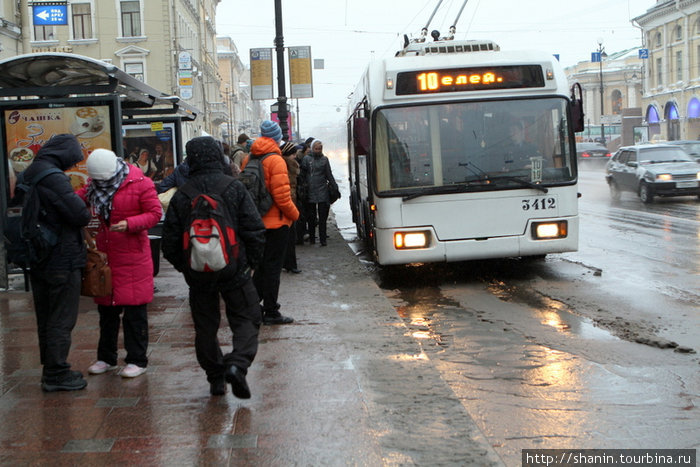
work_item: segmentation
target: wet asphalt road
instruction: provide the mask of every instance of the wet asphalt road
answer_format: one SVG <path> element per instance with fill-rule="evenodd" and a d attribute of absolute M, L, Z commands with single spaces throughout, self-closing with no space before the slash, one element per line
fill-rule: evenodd
<path fill-rule="evenodd" d="M 548 256 L 543 262 L 512 259 L 425 266 L 388 272 L 367 263 L 368 272 L 373 274 L 412 333 L 506 465 L 520 465 L 521 448 L 700 448 L 700 357 L 700 279 L 700 202 L 694 197 L 657 199 L 653 205 L 645 205 L 633 194 L 624 194 L 619 202 L 611 201 L 602 168 L 583 166 L 580 175 L 580 251 Z M 354 228 L 344 224 L 343 206 L 333 206 L 339 225 L 348 239 L 353 235 Z"/>

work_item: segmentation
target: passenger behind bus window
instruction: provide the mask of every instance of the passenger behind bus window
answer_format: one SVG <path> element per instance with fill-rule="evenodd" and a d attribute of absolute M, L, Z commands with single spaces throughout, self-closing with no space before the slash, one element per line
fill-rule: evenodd
<path fill-rule="evenodd" d="M 518 170 L 531 167 L 531 157 L 541 157 L 541 154 L 535 145 L 527 140 L 524 125 L 519 121 L 514 121 L 509 124 L 508 128 L 508 132 L 510 140 L 505 155 L 505 170 Z"/>

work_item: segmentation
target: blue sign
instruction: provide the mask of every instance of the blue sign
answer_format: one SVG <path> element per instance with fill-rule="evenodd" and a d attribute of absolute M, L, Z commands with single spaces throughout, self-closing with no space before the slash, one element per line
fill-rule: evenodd
<path fill-rule="evenodd" d="M 591 55 L 591 62 L 595 63 L 600 62 L 601 62 L 601 53 L 599 52 L 592 52 Z"/>
<path fill-rule="evenodd" d="M 648 59 L 649 57 L 649 50 L 644 48 L 640 49 L 639 50 L 639 58 L 642 59 Z"/>
<path fill-rule="evenodd" d="M 67 4 L 62 5 L 33 5 L 33 24 L 36 26 L 43 26 L 66 25 L 68 24 Z"/>

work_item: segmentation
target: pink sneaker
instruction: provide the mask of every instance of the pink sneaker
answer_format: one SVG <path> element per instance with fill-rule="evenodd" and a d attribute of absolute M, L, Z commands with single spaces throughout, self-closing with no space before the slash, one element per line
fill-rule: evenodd
<path fill-rule="evenodd" d="M 141 375 L 146 372 L 146 368 L 140 367 L 134 364 L 127 364 L 120 373 L 120 376 L 127 378 L 134 378 Z"/>
<path fill-rule="evenodd" d="M 115 365 L 110 365 L 103 361 L 98 360 L 92 365 L 88 369 L 88 373 L 94 375 L 102 374 L 109 371 L 116 369 L 118 367 Z"/>

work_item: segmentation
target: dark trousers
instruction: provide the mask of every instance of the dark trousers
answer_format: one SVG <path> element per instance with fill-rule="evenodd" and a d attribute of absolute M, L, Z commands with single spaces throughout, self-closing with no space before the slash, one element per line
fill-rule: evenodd
<path fill-rule="evenodd" d="M 283 266 L 284 269 L 291 270 L 297 269 L 296 246 L 297 237 L 296 234 L 296 230 L 298 223 L 296 220 L 291 226 L 288 234 L 288 238 L 284 261 Z"/>
<path fill-rule="evenodd" d="M 281 271 L 285 257 L 285 252 L 288 240 L 289 230 L 289 226 L 284 226 L 277 229 L 267 229 L 263 258 L 254 274 L 253 280 L 262 304 L 262 310 L 264 315 L 274 316 L 278 315 L 280 306 L 277 301 L 279 292 Z"/>
<path fill-rule="evenodd" d="M 308 229 L 309 229 L 310 240 L 315 240 L 315 229 L 318 224 L 319 236 L 321 243 L 326 243 L 327 237 L 327 221 L 330 209 L 330 203 L 306 203 L 306 211 L 309 225 Z"/>
<path fill-rule="evenodd" d="M 308 230 L 308 225 L 307 218 L 303 204 L 299 203 L 298 207 L 299 213 L 299 217 L 295 223 L 295 231 L 296 243 L 300 245 L 304 243 L 304 237 Z"/>
<path fill-rule="evenodd" d="M 100 318 L 100 336 L 98 345 L 97 358 L 111 365 L 117 365 L 118 339 L 120 324 L 120 314 L 124 313 L 121 319 L 123 325 L 124 347 L 127 353 L 125 361 L 143 368 L 147 367 L 148 361 L 147 352 L 149 337 L 148 333 L 147 304 L 131 306 L 115 306 L 97 305 Z"/>
<path fill-rule="evenodd" d="M 71 344 L 71 333 L 77 320 L 80 296 L 81 278 L 81 270 L 77 269 L 69 271 L 52 271 L 48 272 L 40 269 L 32 269 L 30 274 L 37 325 L 40 355 L 40 360 L 43 367 L 43 376 L 52 378 L 61 377 L 68 374 L 71 367 L 67 360 Z"/>
<path fill-rule="evenodd" d="M 195 331 L 195 347 L 197 359 L 210 382 L 223 376 L 229 366 L 234 365 L 246 373 L 254 359 L 258 348 L 258 335 L 262 317 L 258 295 L 252 280 L 248 280 L 242 287 L 222 289 L 216 283 L 190 287 L 189 300 Z M 223 355 L 217 336 L 221 319 L 220 296 L 226 305 L 226 316 L 233 335 L 231 352 Z"/>

